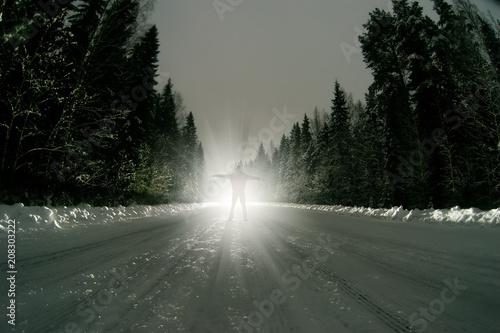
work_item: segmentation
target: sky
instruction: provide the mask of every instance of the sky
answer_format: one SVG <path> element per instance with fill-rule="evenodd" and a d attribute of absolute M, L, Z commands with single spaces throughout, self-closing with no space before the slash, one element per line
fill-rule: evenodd
<path fill-rule="evenodd" d="M 187 112 L 192 111 L 194 115 L 199 137 L 205 149 L 207 173 L 212 174 L 231 170 L 234 163 L 251 158 L 256 153 L 259 142 L 272 140 L 277 146 L 282 135 L 288 135 L 291 127 L 296 122 L 301 123 L 305 114 L 311 116 L 315 107 L 329 113 L 335 80 L 357 100 L 364 100 L 364 95 L 372 81 L 370 72 L 364 64 L 356 37 L 362 30 L 362 25 L 367 22 L 370 13 L 374 8 L 390 9 L 389 0 L 205 0 L 157 0 L 148 22 L 157 26 L 160 40 L 158 90 L 166 83 L 167 78 L 171 78 L 175 90 L 181 92 Z M 475 0 L 481 10 L 491 10 L 495 18 L 500 16 L 500 0 Z M 430 0 L 419 0 L 428 15 L 432 17 L 432 4 Z"/>

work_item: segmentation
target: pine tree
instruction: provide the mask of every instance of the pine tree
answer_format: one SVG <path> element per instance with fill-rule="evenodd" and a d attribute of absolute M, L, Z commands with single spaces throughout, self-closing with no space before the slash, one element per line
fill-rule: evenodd
<path fill-rule="evenodd" d="M 429 192 L 428 186 L 429 168 L 428 162 L 418 146 L 425 136 L 426 122 L 432 121 L 435 117 L 428 119 L 424 116 L 425 112 L 433 109 L 418 103 L 427 101 L 415 96 L 424 94 L 432 90 L 420 90 L 426 86 L 427 67 L 421 65 L 428 55 L 429 33 L 432 29 L 432 23 L 429 18 L 422 15 L 422 8 L 414 1 L 411 5 L 405 0 L 398 0 L 393 2 L 393 14 L 378 9 L 370 13 L 370 19 L 365 26 L 367 33 L 360 37 L 365 62 L 372 71 L 374 78 L 374 82 L 371 86 L 371 98 L 376 100 L 378 114 L 387 126 L 388 134 L 388 159 L 387 172 L 391 175 L 397 175 L 401 181 L 391 187 L 392 193 L 390 201 L 407 206 L 422 206 L 428 202 Z"/>
<path fill-rule="evenodd" d="M 310 126 L 310 121 L 306 114 L 305 113 L 304 118 L 301 127 L 301 140 L 302 150 L 305 151 L 307 150 L 312 141 L 312 136 Z"/>
<path fill-rule="evenodd" d="M 176 108 L 172 81 L 169 79 L 158 99 L 158 104 L 153 114 L 153 126 L 150 134 L 151 142 L 158 157 L 162 159 L 162 164 L 168 163 L 169 167 L 174 175 L 179 175 L 183 169 L 185 163 L 182 154 L 184 154 L 181 139 L 181 135 L 175 113 Z M 170 184 L 169 197 L 178 198 L 181 196 L 183 186 L 182 181 L 182 177 L 177 176 L 172 178 L 172 183 Z"/>
<path fill-rule="evenodd" d="M 206 181 L 205 172 L 205 155 L 203 146 L 200 141 L 197 148 L 196 161 L 196 174 L 197 192 L 195 198 L 192 199 L 195 201 L 201 201 L 203 198 L 202 193 L 205 193 L 205 185 Z"/>
<path fill-rule="evenodd" d="M 180 196 L 181 201 L 190 201 L 194 200 L 198 197 L 200 185 L 199 182 L 200 166 L 197 160 L 197 154 L 199 154 L 199 144 L 197 134 L 197 130 L 195 125 L 193 113 L 191 111 L 186 118 L 186 123 L 182 130 L 182 141 L 181 145 L 182 149 L 182 154 L 179 153 L 178 157 L 182 160 L 181 164 L 182 168 L 179 172 L 181 179 L 180 179 L 182 186 Z"/>
<path fill-rule="evenodd" d="M 313 148 L 313 151 L 311 155 L 311 163 L 310 168 L 312 172 L 310 197 L 313 202 L 317 203 L 328 204 L 332 203 L 331 198 L 332 196 L 330 187 L 328 183 L 330 172 L 330 157 L 329 153 L 332 141 L 330 136 L 331 132 L 328 122 L 323 123 L 323 124 Z"/>
<path fill-rule="evenodd" d="M 301 127 L 302 128 L 301 133 L 302 155 L 304 166 L 304 170 L 307 175 L 307 182 L 309 182 L 309 177 L 314 171 L 312 164 L 312 157 L 314 150 L 314 142 L 310 127 L 310 121 L 306 114 L 304 117 Z"/>
<path fill-rule="evenodd" d="M 268 200 L 276 200 L 277 196 L 278 179 L 279 175 L 280 160 L 281 158 L 278 147 L 271 145 L 271 162 L 269 175 L 266 179 L 269 187 L 269 195 Z"/>
<path fill-rule="evenodd" d="M 177 107 L 175 101 L 175 95 L 173 89 L 173 85 L 170 78 L 167 83 L 163 89 L 163 92 L 160 101 L 160 105 L 161 111 L 156 115 L 155 120 L 157 127 L 166 133 L 168 133 L 169 140 L 171 140 L 173 144 L 175 140 L 179 138 L 180 134 L 179 132 L 176 114 Z"/>
<path fill-rule="evenodd" d="M 462 98 L 459 106 L 453 109 L 457 110 L 451 116 L 459 115 L 460 124 L 455 123 L 456 133 L 463 137 L 463 144 L 454 146 L 456 152 L 454 156 L 456 177 L 460 180 L 457 185 L 458 200 L 462 205 L 486 208 L 497 207 L 500 195 L 498 184 L 500 180 L 498 168 L 500 149 L 498 144 L 500 128 L 499 116 L 500 104 L 500 81 L 498 75 L 498 48 L 500 35 L 498 29 L 494 30 L 495 22 L 487 18 L 468 0 L 454 0 L 455 11 L 465 29 L 461 34 L 469 46 L 466 52 L 462 52 L 469 60 L 462 84 L 466 93 Z"/>
<path fill-rule="evenodd" d="M 166 189 L 161 190 L 156 184 L 155 194 L 148 193 L 149 184 L 165 183 L 159 182 L 157 178 L 151 179 L 151 169 L 154 164 L 154 159 L 158 159 L 155 148 L 158 133 L 153 122 L 157 94 L 153 87 L 156 85 L 155 76 L 158 60 L 157 56 L 159 52 L 158 33 L 156 27 L 152 26 L 132 49 L 132 54 L 127 60 L 127 66 L 130 70 L 130 94 L 135 106 L 128 114 L 126 124 L 118 133 L 122 139 L 116 149 L 119 151 L 120 160 L 128 160 L 129 164 L 123 169 L 121 177 L 129 180 L 128 189 L 136 196 L 152 197 L 157 196 L 165 196 Z M 164 166 L 160 166 L 161 170 L 165 172 Z"/>
<path fill-rule="evenodd" d="M 339 145 L 343 142 L 349 139 L 349 110 L 347 106 L 347 102 L 345 93 L 343 89 L 341 89 L 340 85 L 336 79 L 334 89 L 334 99 L 332 100 L 330 128 L 333 142 Z"/>
<path fill-rule="evenodd" d="M 351 144 L 351 134 L 349 114 L 345 92 L 335 80 L 334 93 L 334 98 L 332 101 L 331 114 L 331 118 L 329 126 L 331 144 L 326 155 L 326 165 L 328 165 L 329 173 L 326 183 L 330 186 L 331 190 L 330 199 L 335 203 L 340 203 L 345 204 L 350 203 L 351 183 L 351 154 L 350 150 Z"/>
<path fill-rule="evenodd" d="M 290 154 L 290 140 L 283 134 L 281 138 L 280 143 L 278 150 L 279 161 L 275 161 L 278 167 L 277 174 L 277 181 L 276 192 L 275 197 L 277 201 L 290 201 L 290 196 L 288 192 L 287 185 L 288 179 L 290 172 L 288 166 L 288 162 Z"/>
<path fill-rule="evenodd" d="M 366 95 L 367 107 L 359 114 L 358 121 L 353 124 L 353 155 L 356 159 L 356 165 L 353 169 L 357 180 L 357 188 L 353 194 L 355 200 L 355 204 L 364 206 L 375 207 L 380 207 L 391 206 L 392 202 L 387 202 L 387 196 L 391 188 L 396 184 L 387 182 L 388 178 L 392 182 L 396 182 L 398 178 L 387 177 L 387 138 L 388 134 L 386 125 L 384 121 L 378 117 L 376 99 L 372 99 L 371 91 Z"/>
<path fill-rule="evenodd" d="M 265 150 L 263 143 L 260 143 L 257 153 L 257 154 L 254 160 L 254 168 L 260 177 L 266 177 L 267 174 L 269 170 L 271 162 Z"/>
<path fill-rule="evenodd" d="M 316 140 L 318 139 L 319 133 L 320 132 L 324 122 L 323 118 L 324 118 L 316 106 L 313 112 L 313 116 L 311 120 L 311 134 L 313 139 Z"/>

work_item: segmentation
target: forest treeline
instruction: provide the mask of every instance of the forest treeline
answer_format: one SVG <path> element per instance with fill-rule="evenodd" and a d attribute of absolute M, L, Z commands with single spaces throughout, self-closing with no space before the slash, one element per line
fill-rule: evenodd
<path fill-rule="evenodd" d="M 132 202 L 151 203 L 197 200 L 203 183 L 204 157 L 192 113 L 185 112 L 181 97 L 169 79 L 161 92 L 154 90 L 158 80 L 158 32 L 155 26 L 146 26 L 145 20 L 150 0 L 30 1 L 6 0 L 1 3 L 0 27 L 2 38 L 0 52 L 0 202 L 38 204 L 124 204 Z M 371 12 L 363 35 L 359 38 L 364 61 L 372 73 L 373 81 L 363 102 L 355 102 L 337 81 L 334 86 L 330 113 L 316 111 L 294 125 L 289 135 L 284 135 L 278 145 L 267 150 L 261 145 L 256 158 L 249 167 L 269 180 L 266 198 L 270 200 L 382 207 L 402 205 L 406 208 L 448 207 L 457 205 L 491 208 L 500 206 L 500 20 L 479 12 L 469 0 L 454 0 L 452 5 L 442 0 L 433 0 L 437 20 L 426 16 L 417 1 L 393 0 L 392 11 L 377 9 Z"/>
<path fill-rule="evenodd" d="M 282 137 L 278 146 L 266 150 L 261 144 L 256 158 L 246 168 L 269 179 L 266 199 L 291 202 L 350 205 L 379 207 L 402 205 L 406 208 L 438 208 L 456 206 L 487 208 L 500 207 L 500 21 L 479 11 L 467 0 L 454 0 L 452 5 L 442 0 L 433 0 L 437 21 L 423 14 L 423 8 L 416 2 L 393 0 L 392 12 L 378 9 L 371 12 L 363 35 L 359 38 L 365 63 L 374 77 L 364 102 L 356 101 L 335 81 L 331 111 L 325 114 L 316 110 L 311 118 L 305 115 L 301 123 L 296 123 L 289 134 Z"/>
<path fill-rule="evenodd" d="M 8 203 L 21 202 L 29 204 L 74 204 L 82 202 L 98 205 L 104 204 L 151 203 L 197 200 L 204 170 L 203 148 L 197 136 L 193 114 L 185 112 L 180 93 L 174 91 L 172 81 L 168 81 L 161 92 L 157 92 L 159 42 L 157 27 L 144 24 L 150 0 L 29 1 L 7 0 L 1 5 L 0 28 L 2 39 L 0 53 L 0 202 Z"/>

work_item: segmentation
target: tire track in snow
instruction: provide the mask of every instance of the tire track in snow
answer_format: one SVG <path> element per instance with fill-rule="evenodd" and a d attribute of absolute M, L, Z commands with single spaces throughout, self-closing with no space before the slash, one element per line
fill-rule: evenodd
<path fill-rule="evenodd" d="M 55 332 L 59 326 L 64 328 L 65 324 L 72 322 L 76 322 L 77 313 L 81 311 L 80 305 L 85 302 L 87 295 L 80 295 L 79 297 L 68 302 L 60 302 L 55 304 L 51 304 L 47 314 L 45 315 L 50 317 L 51 322 L 47 323 L 46 319 L 42 317 L 36 317 L 37 321 L 30 317 L 29 328 L 26 332 L 37 332 L 44 333 Z M 91 295 L 99 295 L 99 293 L 108 289 L 107 285 L 103 283 L 92 291 Z M 140 264 L 129 274 L 127 274 L 128 279 L 132 275 L 141 270 L 149 263 L 145 261 Z"/>
<path fill-rule="evenodd" d="M 243 318 L 243 322 L 248 329 L 252 329 L 251 324 L 255 328 L 254 332 L 345 332 L 341 319 L 333 319 L 329 317 L 317 318 L 315 309 L 321 309 L 322 314 L 329 316 L 327 312 L 331 307 L 330 301 L 322 293 L 317 299 L 313 299 L 318 290 L 317 278 L 306 278 L 294 286 L 290 284 L 290 278 L 298 279 L 298 275 L 288 273 L 298 264 L 302 262 L 303 258 L 297 255 L 293 249 L 289 247 L 289 243 L 303 243 L 300 238 L 306 239 L 307 246 L 313 248 L 319 245 L 310 242 L 315 241 L 318 235 L 313 235 L 308 232 L 302 232 L 296 233 L 296 230 L 283 229 L 275 225 L 275 221 L 258 219 L 245 224 L 243 233 L 247 249 L 245 256 L 252 259 L 254 267 L 246 271 L 248 278 L 244 280 L 244 285 L 254 292 L 246 297 L 246 304 L 237 315 Z M 284 302 L 267 308 L 267 314 L 258 309 L 256 303 L 268 302 L 266 306 L 270 306 L 271 293 L 275 290 L 283 291 Z M 255 311 L 261 311 L 262 320 L 257 316 Z M 238 325 L 237 321 L 233 326 L 235 332 Z M 283 280 L 286 274 L 288 280 Z"/>
<path fill-rule="evenodd" d="M 234 276 L 234 240 L 237 227 L 235 221 L 226 221 L 225 214 L 219 216 L 211 221 L 215 227 L 217 236 L 211 243 L 212 247 L 212 254 L 204 267 L 206 271 L 206 279 L 193 284 L 192 300 L 195 305 L 190 307 L 188 311 L 183 315 L 183 320 L 186 324 L 186 330 L 193 333 L 202 332 L 210 333 L 227 332 L 229 329 L 229 324 L 227 320 L 230 316 L 231 306 L 233 298 L 231 294 L 231 281 Z"/>
<path fill-rule="evenodd" d="M 34 268 L 48 262 L 53 262 L 62 258 L 69 257 L 74 258 L 75 255 L 94 249 L 119 241 L 121 242 L 127 239 L 132 239 L 138 236 L 151 233 L 153 231 L 178 227 L 178 223 L 167 223 L 169 224 L 158 225 L 145 229 L 124 234 L 114 237 L 104 239 L 100 241 L 89 243 L 83 245 L 49 253 L 33 256 L 29 258 L 24 258 L 17 260 L 18 263 L 32 266 Z"/>
<path fill-rule="evenodd" d="M 339 274 L 332 265 L 328 266 L 324 264 L 316 266 L 316 270 L 322 273 L 331 281 L 336 282 L 339 287 L 342 291 L 364 307 L 382 322 L 397 333 L 409 333 L 414 332 L 408 324 L 407 320 L 402 318 L 396 314 L 392 314 L 384 309 L 367 295 L 355 287 L 355 281 Z M 291 241 L 286 243 L 288 247 L 292 252 L 297 254 L 304 261 L 313 254 L 311 253 L 306 253 L 304 249 L 308 246 L 298 247 L 300 239 L 308 240 L 317 238 L 317 234 L 311 229 L 301 228 L 300 231 L 296 230 L 292 231 L 284 227 L 279 223 L 273 223 L 273 231 L 276 236 L 294 233 L 298 236 L 295 241 Z M 341 240 L 341 244 L 337 251 L 345 251 L 345 243 Z M 311 237 L 313 234 L 315 237 Z"/>
<path fill-rule="evenodd" d="M 141 272 L 143 276 L 152 276 L 153 281 L 145 281 L 145 288 L 141 293 L 134 298 L 140 299 L 135 307 L 122 314 L 122 321 L 116 326 L 112 327 L 111 331 L 115 331 L 119 328 L 129 330 L 136 332 L 150 332 L 152 327 L 146 327 L 149 321 L 154 322 L 159 322 L 159 326 L 170 320 L 170 324 L 182 329 L 182 321 L 179 320 L 182 315 L 182 310 L 177 315 L 172 312 L 170 317 L 165 315 L 163 320 L 158 321 L 156 317 L 163 316 L 157 312 L 164 307 L 167 307 L 167 312 L 181 308 L 182 304 L 175 305 L 173 302 L 181 300 L 183 304 L 192 296 L 191 285 L 196 278 L 192 270 L 191 263 L 195 260 L 200 260 L 199 253 L 193 253 L 193 249 L 189 244 L 190 241 L 202 242 L 210 240 L 213 233 L 214 224 L 210 222 L 205 224 L 203 223 L 192 224 L 193 228 L 187 231 L 187 233 L 178 238 L 175 248 L 165 251 L 161 251 L 163 256 L 162 260 L 170 261 L 172 258 L 174 262 L 166 268 L 162 267 L 158 268 L 158 265 L 151 265 L 147 271 Z M 146 313 L 151 313 L 148 319 L 140 315 Z M 168 331 L 176 331 L 171 326 Z M 178 286 L 178 288 L 172 287 L 166 286 Z M 158 272 L 162 272 L 159 274 L 154 274 Z"/>
<path fill-rule="evenodd" d="M 381 286 L 374 289 L 378 295 L 373 294 L 369 291 L 362 291 L 367 288 L 357 288 L 358 283 L 348 274 L 342 274 L 332 261 L 328 261 L 322 265 L 318 265 L 317 270 L 330 280 L 334 280 L 343 292 L 365 308 L 393 331 L 397 333 L 405 333 L 414 332 L 410 326 L 407 316 L 403 317 L 382 307 L 383 305 L 377 300 L 381 299 L 386 300 L 391 297 L 396 297 L 396 299 L 389 302 L 388 305 L 406 306 L 410 313 L 415 311 L 420 306 L 426 306 L 429 304 L 418 304 L 408 305 L 409 300 L 399 298 L 398 290 L 392 289 L 387 294 L 383 294 L 380 290 Z M 388 272 L 392 275 L 425 289 L 431 289 L 430 293 L 438 294 L 443 288 L 443 284 L 437 281 L 439 279 L 430 280 L 428 275 L 414 270 L 410 270 L 405 265 L 404 269 L 398 269 L 379 259 L 375 254 L 385 253 L 388 251 L 362 251 L 363 249 L 353 243 L 354 239 L 343 237 L 340 241 L 341 245 L 337 250 L 341 256 L 357 257 Z M 287 233 L 294 235 L 293 240 L 288 243 L 290 250 L 297 254 L 303 260 L 312 254 L 305 251 L 308 247 L 307 241 L 304 244 L 303 240 L 310 240 L 315 231 L 312 229 L 300 228 L 292 230 L 284 227 L 278 220 L 274 225 L 274 231 L 277 236 Z M 440 331 L 454 332 L 463 331 L 462 326 L 446 323 L 440 323 Z M 354 260 L 356 263 L 360 260 Z"/>
<path fill-rule="evenodd" d="M 183 225 L 179 223 L 169 223 L 157 225 L 148 228 L 123 234 L 115 237 L 109 238 L 71 249 L 58 251 L 44 255 L 38 256 L 38 258 L 44 258 L 41 262 L 35 258 L 24 261 L 24 265 L 23 272 L 36 272 L 36 270 L 43 269 L 48 265 L 65 267 L 65 262 L 76 260 L 75 253 L 81 254 L 83 256 L 89 256 L 88 251 L 105 252 L 107 248 L 119 249 L 124 247 L 124 241 L 137 239 L 136 237 L 151 235 L 145 239 L 161 238 L 164 234 L 170 234 L 169 230 L 182 229 Z M 28 332 L 53 332 L 60 326 L 78 319 L 79 306 L 85 301 L 85 294 L 81 293 L 79 297 L 69 301 L 61 301 L 57 298 L 46 310 L 47 314 L 51 319 L 51 323 L 47 324 L 46 318 L 40 317 L 29 317 L 29 328 Z M 128 277 L 136 276 L 144 273 L 147 267 L 152 265 L 150 260 L 146 259 L 142 260 L 137 258 L 143 257 L 143 254 L 139 254 L 118 266 L 127 268 L 126 273 Z M 96 262 L 93 255 L 85 265 L 81 265 L 76 269 L 56 276 L 57 281 L 44 281 L 50 283 L 55 286 L 58 281 L 62 281 L 68 279 L 72 279 L 81 274 L 95 270 L 91 267 L 98 265 L 102 266 L 103 262 L 100 260 Z M 102 283 L 97 287 L 92 286 L 92 295 L 97 295 L 102 291 L 108 289 L 106 283 Z M 179 258 L 174 264 L 174 266 L 187 255 L 187 252 L 184 257 Z M 95 319 L 89 324 L 95 324 Z M 99 259 L 105 259 L 104 255 Z M 132 264 L 138 262 L 140 264 Z M 133 267 L 132 271 L 129 267 Z"/>
<path fill-rule="evenodd" d="M 334 280 L 342 291 L 367 309 L 396 333 L 409 333 L 414 332 L 408 325 L 406 320 L 403 319 L 397 315 L 389 312 L 384 309 L 367 295 L 363 293 L 355 287 L 357 285 L 354 281 L 344 277 L 335 271 L 333 267 L 329 267 L 325 265 L 318 265 L 316 269 L 324 274 L 330 280 Z M 290 249 L 299 255 L 304 261 L 309 255 L 305 254 L 303 250 L 290 243 L 289 245 Z"/>
<path fill-rule="evenodd" d="M 400 246 L 394 247 L 387 246 L 383 249 L 378 248 L 372 251 L 364 249 L 355 243 L 352 238 L 348 241 L 344 239 L 341 248 L 344 253 L 351 257 L 360 259 L 353 261 L 358 262 L 361 260 L 365 262 L 364 267 L 368 264 L 388 273 L 399 280 L 412 285 L 412 290 L 420 290 L 425 291 L 425 295 L 439 295 L 444 287 L 442 280 L 449 276 L 430 275 L 428 271 L 419 271 L 416 267 L 406 264 L 402 267 L 400 262 L 391 265 L 388 261 L 381 259 L 380 254 L 386 254 L 392 251 L 401 251 L 406 249 Z M 405 308 L 407 314 L 415 312 L 419 308 L 423 306 L 428 306 L 428 302 L 436 297 L 434 296 L 427 301 L 421 304 L 413 297 L 402 297 L 401 290 L 396 289 L 386 283 L 380 284 L 384 279 L 375 281 L 379 285 L 364 292 L 360 290 L 359 293 L 367 298 L 372 300 L 382 298 L 389 305 L 394 305 Z M 447 322 L 441 322 L 439 326 L 439 332 L 465 332 L 462 326 L 454 322 L 451 323 Z M 398 316 L 410 328 L 410 332 L 412 332 L 407 315 L 403 317 Z M 337 269 L 332 265 L 326 268 L 340 275 Z M 426 253 L 433 254 L 429 250 L 418 250 L 419 255 Z M 364 243 L 364 247 L 370 247 L 374 245 Z M 436 255 L 432 258 L 436 261 Z M 409 258 L 406 262 L 412 262 Z"/>

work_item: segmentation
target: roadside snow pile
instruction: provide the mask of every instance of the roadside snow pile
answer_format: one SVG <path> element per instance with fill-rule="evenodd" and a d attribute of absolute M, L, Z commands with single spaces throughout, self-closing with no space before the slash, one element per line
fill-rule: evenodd
<path fill-rule="evenodd" d="M 0 205 L 0 230 L 5 231 L 10 220 L 15 220 L 17 223 L 17 232 L 27 232 L 48 229 L 61 229 L 71 227 L 78 225 L 99 224 L 121 221 L 145 217 L 158 216 L 164 214 L 171 214 L 195 209 L 203 207 L 209 204 L 168 204 L 152 206 L 146 205 L 141 205 L 110 207 L 105 206 L 101 207 L 93 207 L 87 204 L 80 205 L 75 207 L 56 207 L 24 206 L 23 204 L 7 205 Z"/>
<path fill-rule="evenodd" d="M 411 210 L 407 210 L 402 207 L 382 208 L 376 208 L 354 207 L 335 205 L 336 206 L 320 205 L 292 204 L 281 203 L 262 203 L 266 205 L 278 206 L 332 212 L 343 215 L 366 216 L 390 220 L 406 222 L 454 223 L 463 224 L 484 224 L 493 226 L 500 225 L 500 208 L 484 211 L 474 208 L 462 209 L 457 206 L 450 209 L 431 209 L 421 210 L 417 209 Z"/>

